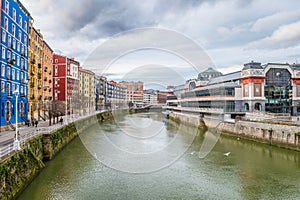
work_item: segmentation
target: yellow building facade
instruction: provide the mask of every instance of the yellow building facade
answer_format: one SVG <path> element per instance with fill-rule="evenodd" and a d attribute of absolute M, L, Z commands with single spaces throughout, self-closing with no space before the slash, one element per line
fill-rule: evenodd
<path fill-rule="evenodd" d="M 49 114 L 51 109 L 53 89 L 52 82 L 53 76 L 52 76 L 53 56 L 53 51 L 49 45 L 44 41 L 43 42 L 43 74 L 42 78 L 43 80 L 43 95 L 42 99 L 43 103 L 43 114 L 42 114 L 44 119 L 49 119 Z"/>
<path fill-rule="evenodd" d="M 29 77 L 28 84 L 28 117 L 30 121 L 34 119 L 39 120 L 43 119 L 42 113 L 43 109 L 43 37 L 39 30 L 35 29 L 33 26 L 33 21 L 30 21 L 29 26 L 29 36 L 28 59 L 28 73 Z"/>

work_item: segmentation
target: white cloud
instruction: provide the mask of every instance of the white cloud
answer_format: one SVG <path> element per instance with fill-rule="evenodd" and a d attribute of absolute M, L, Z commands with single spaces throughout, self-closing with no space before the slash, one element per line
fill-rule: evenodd
<path fill-rule="evenodd" d="M 82 62 L 87 58 L 91 51 L 109 37 L 117 33 L 135 28 L 152 27 L 160 27 L 177 31 L 186 35 L 200 44 L 203 48 L 207 49 L 216 66 L 227 71 L 239 69 L 235 66 L 241 66 L 246 62 L 253 60 L 260 62 L 280 62 L 300 60 L 299 56 L 300 20 L 300 1 L 295 0 L 279 1 L 255 0 L 248 1 L 236 0 L 212 0 L 193 1 L 177 0 L 147 0 L 142 2 L 137 0 L 87 0 L 83 1 L 77 0 L 32 0 L 23 2 L 35 20 L 35 27 L 40 28 L 45 39 L 52 48 L 68 56 L 73 57 Z M 157 38 L 158 42 L 164 42 Z"/>
<path fill-rule="evenodd" d="M 300 21 L 297 21 L 297 22 L 286 25 L 281 26 L 276 30 L 269 36 L 257 41 L 251 42 L 248 47 L 249 48 L 271 49 L 274 48 L 287 48 L 292 46 L 296 46 L 299 44 L 300 40 Z"/>

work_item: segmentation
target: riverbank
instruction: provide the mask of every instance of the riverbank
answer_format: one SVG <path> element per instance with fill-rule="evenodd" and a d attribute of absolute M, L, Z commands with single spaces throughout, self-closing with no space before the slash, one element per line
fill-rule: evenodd
<path fill-rule="evenodd" d="M 70 142 L 87 128 L 91 125 L 107 119 L 112 118 L 112 114 L 109 112 L 103 112 L 94 116 L 90 116 L 64 126 L 58 129 L 47 134 L 39 135 L 25 142 L 28 144 L 24 146 L 20 151 L 16 151 L 1 160 L 0 167 L 0 200 L 6 200 L 15 199 L 39 173 L 41 169 L 45 166 L 44 162 L 51 160 Z"/>
<path fill-rule="evenodd" d="M 225 134 L 254 141 L 292 150 L 300 151 L 300 126 L 292 123 L 279 123 L 281 124 L 271 122 L 251 121 L 242 120 L 238 120 L 234 122 L 227 122 L 212 118 L 201 118 L 198 116 L 180 113 L 176 112 L 172 112 L 170 115 L 170 119 L 181 123 L 185 123 L 194 126 L 199 127 L 216 128 Z"/>

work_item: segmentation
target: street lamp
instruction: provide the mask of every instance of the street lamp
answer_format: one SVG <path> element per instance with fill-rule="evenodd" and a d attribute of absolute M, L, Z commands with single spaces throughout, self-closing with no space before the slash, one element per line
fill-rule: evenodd
<path fill-rule="evenodd" d="M 18 139 L 18 92 L 19 94 L 18 90 L 16 90 L 13 92 L 16 96 L 15 111 L 15 134 L 13 146 L 13 150 L 18 150 L 22 149 L 20 147 L 20 141 Z"/>

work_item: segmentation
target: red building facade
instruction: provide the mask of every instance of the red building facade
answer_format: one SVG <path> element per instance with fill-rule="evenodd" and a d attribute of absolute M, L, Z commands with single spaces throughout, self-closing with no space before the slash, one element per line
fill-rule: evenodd
<path fill-rule="evenodd" d="M 74 60 L 74 58 L 69 58 L 65 56 L 54 54 L 53 57 L 53 97 L 54 105 L 58 111 L 62 114 L 69 113 L 67 114 L 73 113 L 76 106 L 75 103 L 78 98 L 79 92 L 79 73 L 78 71 L 80 66 L 79 62 Z"/>

